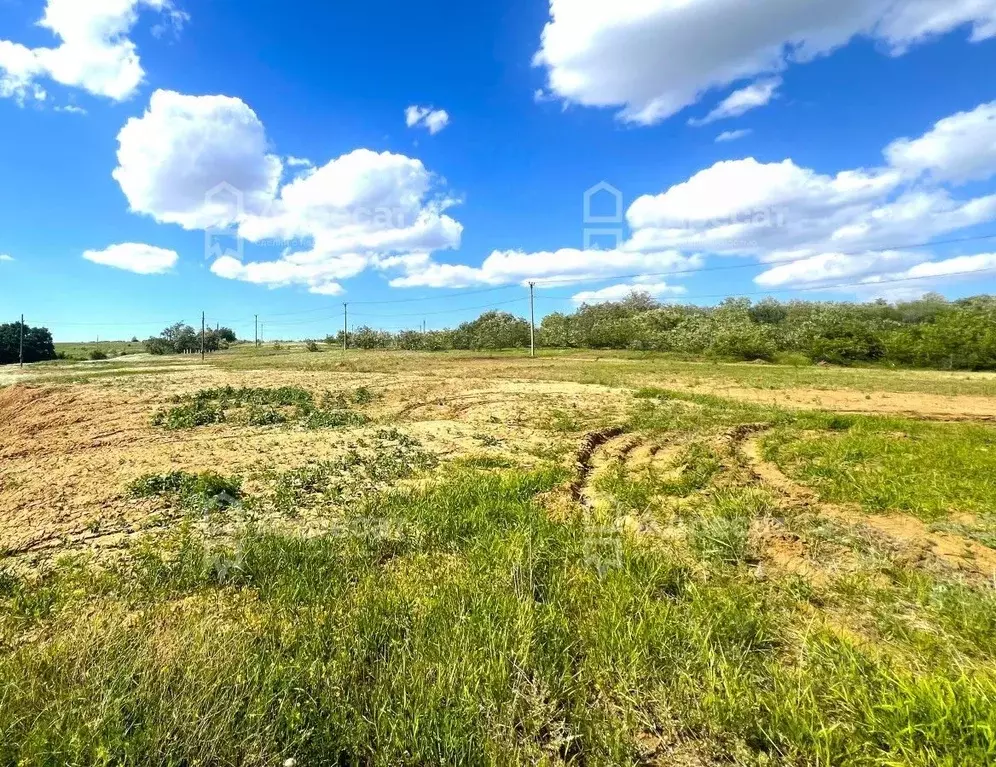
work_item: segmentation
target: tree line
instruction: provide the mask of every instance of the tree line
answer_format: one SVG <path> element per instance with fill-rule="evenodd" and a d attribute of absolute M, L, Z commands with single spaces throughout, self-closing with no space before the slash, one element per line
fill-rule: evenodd
<path fill-rule="evenodd" d="M 607 349 L 666 352 L 682 356 L 747 361 L 790 361 L 844 365 L 878 363 L 909 367 L 973 370 L 996 370 L 996 297 L 979 296 L 950 301 L 937 294 L 928 294 L 921 299 L 890 304 L 884 300 L 862 303 L 764 300 L 756 303 L 744 298 L 731 298 L 714 307 L 662 303 L 645 294 L 635 293 L 621 301 L 579 306 L 575 312 L 547 314 L 537 331 L 537 344 L 547 348 Z M 394 333 L 361 326 L 348 335 L 349 348 L 421 350 L 491 350 L 528 347 L 530 327 L 526 320 L 506 312 L 490 311 L 453 329 L 424 332 L 409 330 Z M 342 347 L 343 331 L 325 339 L 328 344 Z"/>

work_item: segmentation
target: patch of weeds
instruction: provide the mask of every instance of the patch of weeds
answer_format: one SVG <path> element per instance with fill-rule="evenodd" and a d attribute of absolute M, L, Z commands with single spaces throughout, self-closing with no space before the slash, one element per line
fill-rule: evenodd
<path fill-rule="evenodd" d="M 236 504 L 241 497 L 241 479 L 237 477 L 226 477 L 213 472 L 204 472 L 197 474 L 181 471 L 176 471 L 163 474 L 147 474 L 135 480 L 128 485 L 128 491 L 131 496 L 137 498 L 162 498 L 190 510 L 213 511 L 226 509 Z"/>
<path fill-rule="evenodd" d="M 685 497 L 708 486 L 714 476 L 720 470 L 720 462 L 713 450 L 701 443 L 692 443 L 675 461 L 680 470 L 677 477 L 664 479 L 660 485 L 660 489 L 663 494 L 672 496 Z"/>
<path fill-rule="evenodd" d="M 244 387 L 236 389 L 230 386 L 200 390 L 190 397 L 195 401 L 204 402 L 212 402 L 217 401 L 222 408 L 237 408 L 249 405 L 264 406 L 290 406 L 311 407 L 314 403 L 313 395 L 304 389 L 289 386 L 269 388 L 263 387 Z"/>
<path fill-rule="evenodd" d="M 308 391 L 295 387 L 278 387 L 274 388 L 252 387 L 235 388 L 229 386 L 201 390 L 189 396 L 174 398 L 175 407 L 157 412 L 152 424 L 170 429 L 194 428 L 212 423 L 230 422 L 257 427 L 294 423 L 306 429 L 334 428 L 363 425 L 369 421 L 366 417 L 349 409 L 350 401 L 344 394 L 325 392 L 320 406 L 316 407 L 314 396 Z M 372 395 L 367 391 L 355 399 L 365 400 Z"/>
<path fill-rule="evenodd" d="M 152 421 L 153 425 L 162 427 L 168 430 L 175 430 L 195 428 L 225 421 L 225 412 L 215 403 L 196 401 L 191 403 L 157 411 L 154 415 Z"/>
<path fill-rule="evenodd" d="M 271 407 L 258 406 L 252 405 L 246 409 L 245 417 L 247 425 L 260 427 L 274 425 L 283 424 L 287 422 L 287 416 Z"/>
<path fill-rule="evenodd" d="M 435 467 L 439 461 L 435 455 L 423 449 L 417 440 L 395 431 L 383 430 L 376 435 L 372 450 L 362 451 L 354 448 L 342 456 L 332 460 L 315 462 L 281 473 L 274 478 L 272 494 L 268 501 L 279 513 L 290 516 L 297 514 L 300 507 L 316 506 L 321 504 L 341 505 L 346 502 L 356 500 L 380 490 L 387 484 Z"/>
<path fill-rule="evenodd" d="M 514 463 L 506 458 L 497 456 L 481 455 L 474 455 L 459 458 L 453 461 L 453 465 L 465 467 L 470 469 L 489 470 L 509 469 L 514 467 Z"/>
<path fill-rule="evenodd" d="M 504 444 L 502 440 L 494 436 L 481 433 L 473 435 L 474 438 L 484 446 L 495 448 L 500 447 Z"/>
<path fill-rule="evenodd" d="M 901 511 L 910 513 L 927 522 L 943 521 L 952 510 L 986 515 L 992 509 L 991 499 L 996 496 L 996 431 L 990 427 L 971 424 L 925 423 L 896 418 L 813 415 L 800 416 L 796 425 L 779 429 L 767 436 L 762 443 L 765 457 L 775 462 L 794 479 L 814 487 L 824 500 L 841 503 L 856 502 L 873 512 Z M 814 428 L 824 431 L 817 439 L 809 438 L 805 431 Z"/>
<path fill-rule="evenodd" d="M 305 415 L 301 422 L 306 429 L 324 429 L 361 426 L 369 422 L 368 418 L 362 414 L 345 408 L 343 409 L 320 409 L 312 410 Z"/>
<path fill-rule="evenodd" d="M 583 430 L 584 427 L 577 413 L 561 409 L 554 409 L 547 413 L 543 426 L 544 430 L 560 433 L 575 433 Z"/>
<path fill-rule="evenodd" d="M 5 567 L 0 567 L 0 599 L 8 598 L 14 595 L 19 589 L 21 585 L 21 579 L 13 572 Z"/>
<path fill-rule="evenodd" d="M 363 405 L 368 404 L 374 401 L 375 396 L 366 386 L 361 386 L 354 391 L 352 397 L 352 402 L 357 405 Z"/>
<path fill-rule="evenodd" d="M 633 395 L 634 398 L 639 399 L 670 400 L 676 398 L 675 392 L 655 387 L 645 387 L 636 391 Z"/>
<path fill-rule="evenodd" d="M 749 520 L 716 516 L 704 516 L 695 520 L 690 528 L 689 542 L 693 550 L 702 558 L 708 561 L 719 562 L 733 565 L 748 561 L 750 555 L 749 532 Z"/>
<path fill-rule="evenodd" d="M 751 520 L 771 512 L 773 505 L 771 497 L 763 491 L 753 488 L 740 488 L 717 492 L 710 506 L 691 522 L 689 540 L 692 550 L 704 560 L 732 565 L 757 561 L 750 542 L 750 528 Z"/>

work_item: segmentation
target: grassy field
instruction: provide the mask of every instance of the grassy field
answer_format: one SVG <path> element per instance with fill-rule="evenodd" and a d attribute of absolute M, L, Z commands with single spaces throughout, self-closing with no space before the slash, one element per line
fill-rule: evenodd
<path fill-rule="evenodd" d="M 91 360 L 93 352 L 98 351 L 110 357 L 144 353 L 145 349 L 144 344 L 138 341 L 95 341 L 91 342 L 60 342 L 55 344 L 56 353 L 72 360 Z"/>
<path fill-rule="evenodd" d="M 264 348 L 217 354 L 207 360 L 154 359 L 36 367 L 0 379 L 0 508 L 0 751 L 0 764 L 38 765 L 522 764 L 621 765 L 981 765 L 996 762 L 996 426 L 995 378 L 986 375 L 690 363 L 630 354 L 392 354 Z"/>

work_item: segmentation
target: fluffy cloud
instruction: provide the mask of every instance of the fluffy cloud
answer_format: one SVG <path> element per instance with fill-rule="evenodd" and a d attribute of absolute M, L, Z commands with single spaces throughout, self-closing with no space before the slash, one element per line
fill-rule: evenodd
<path fill-rule="evenodd" d="M 0 40 L 0 96 L 14 98 L 21 102 L 30 98 L 45 99 L 45 91 L 36 81 L 49 78 L 63 85 L 80 88 L 92 94 L 120 101 L 132 96 L 145 77 L 136 48 L 128 36 L 142 8 L 158 11 L 170 19 L 185 19 L 186 15 L 175 9 L 171 0 L 48 0 L 39 26 L 49 30 L 61 43 L 55 48 L 30 48 L 12 41 Z"/>
<path fill-rule="evenodd" d="M 715 142 L 720 143 L 731 142 L 750 135 L 752 131 L 748 129 L 740 129 L 742 130 L 727 131 L 720 134 L 716 137 Z"/>
<path fill-rule="evenodd" d="M 634 293 L 645 293 L 655 297 L 668 296 L 678 296 L 687 292 L 684 287 L 671 285 L 665 282 L 645 282 L 635 281 L 631 283 L 616 284 L 599 290 L 579 292 L 572 297 L 572 301 L 578 304 L 586 303 L 593 304 L 622 300 Z"/>
<path fill-rule="evenodd" d="M 838 0 L 834 2 L 801 2 L 797 0 L 758 0 L 748 3 L 737 0 L 619 0 L 613 3 L 596 0 L 550 0 L 550 13 L 534 63 L 547 71 L 547 91 L 568 102 L 586 106 L 619 108 L 619 119 L 643 125 L 658 122 L 697 102 L 708 91 L 784 71 L 791 63 L 809 61 L 848 43 L 859 34 L 881 42 L 892 55 L 900 55 L 909 48 L 969 23 L 972 42 L 996 36 L 996 0 Z"/>
<path fill-rule="evenodd" d="M 626 218 L 634 231 L 627 248 L 650 252 L 665 248 L 757 257 L 764 262 L 799 261 L 795 266 L 778 268 L 758 277 L 760 285 L 793 284 L 857 275 L 897 265 L 882 262 L 895 254 L 872 254 L 873 250 L 916 244 L 996 219 L 996 194 L 961 200 L 937 182 L 941 182 L 933 168 L 956 169 L 952 177 L 983 179 L 994 174 L 990 104 L 940 121 L 921 138 L 897 141 L 885 148 L 886 163 L 879 167 L 846 170 L 833 175 L 821 174 L 786 160 L 779 163 L 762 163 L 752 158 L 720 162 L 659 194 L 640 197 L 631 205 Z M 927 184 L 921 178 L 923 171 L 932 171 Z"/>
<path fill-rule="evenodd" d="M 886 155 L 891 165 L 914 175 L 927 172 L 933 178 L 940 181 L 963 182 L 985 179 L 996 173 L 996 101 L 981 105 L 972 111 L 959 113 L 938 121 L 930 132 L 915 140 L 904 138 L 892 143 L 886 150 Z"/>
<path fill-rule="evenodd" d="M 0 262 L 7 262 L 14 261 L 13 257 L 10 256 L 6 254 L 0 254 Z"/>
<path fill-rule="evenodd" d="M 907 270 L 901 277 L 918 279 L 923 278 L 967 276 L 977 272 L 996 270 L 996 254 L 990 253 L 965 256 L 960 256 L 938 261 L 923 262 Z"/>
<path fill-rule="evenodd" d="M 405 110 L 406 124 L 409 128 L 420 126 L 426 128 L 432 136 L 446 128 L 450 121 L 450 115 L 444 110 L 431 107 L 422 107 L 412 105 Z"/>
<path fill-rule="evenodd" d="M 875 273 L 892 272 L 926 260 L 928 256 L 922 253 L 895 251 L 887 251 L 858 254 L 824 253 L 768 269 L 755 278 L 755 283 L 766 288 L 779 288 L 787 285 L 798 286 L 811 286 L 859 281 L 859 279 Z"/>
<path fill-rule="evenodd" d="M 83 253 L 83 258 L 95 263 L 141 274 L 159 274 L 169 271 L 178 262 L 178 254 L 174 251 L 143 244 L 133 243 L 125 243 L 110 246 L 103 250 L 89 250 Z"/>
<path fill-rule="evenodd" d="M 690 119 L 689 124 L 693 126 L 702 126 L 716 121 L 740 116 L 751 110 L 768 104 L 775 96 L 782 82 L 780 78 L 773 78 L 759 81 L 733 93 L 724 100 L 703 119 Z"/>
<path fill-rule="evenodd" d="M 753 158 L 719 162 L 658 194 L 636 198 L 625 215 L 632 232 L 628 240 L 612 251 L 563 249 L 555 252 L 494 252 L 478 266 L 440 263 L 425 255 L 376 264 L 382 269 L 400 269 L 404 273 L 390 283 L 397 287 L 455 287 L 512 284 L 531 280 L 561 283 L 611 277 L 623 273 L 669 276 L 703 260 L 703 253 L 753 258 L 769 267 L 755 279 L 763 287 L 817 286 L 868 280 L 882 274 L 896 274 L 928 260 L 929 256 L 913 246 L 996 219 L 996 194 L 960 200 L 932 174 L 925 183 L 921 173 L 943 164 L 942 155 L 959 167 L 958 177 L 988 178 L 996 169 L 991 166 L 989 104 L 978 109 L 942 120 L 921 138 L 892 143 L 885 151 L 887 161 L 878 167 L 850 169 L 833 174 L 820 173 L 789 160 L 765 164 Z M 930 148 L 899 151 L 897 146 Z"/>
<path fill-rule="evenodd" d="M 283 168 L 280 158 L 267 152 L 267 139 L 263 125 L 254 112 L 240 99 L 223 96 L 190 96 L 160 89 L 152 95 L 149 107 L 142 117 L 130 119 L 119 133 L 118 166 L 113 173 L 134 212 L 150 215 L 160 223 L 173 223 L 192 230 L 231 225 L 244 215 L 261 213 L 269 207 L 277 190 Z"/>
<path fill-rule="evenodd" d="M 535 281 L 539 284 L 559 284 L 608 278 L 621 272 L 631 273 L 691 270 L 703 265 L 699 255 L 685 255 L 676 251 L 642 253 L 617 249 L 611 250 L 582 250 L 566 248 L 553 252 L 496 251 L 487 257 L 480 267 L 439 263 L 425 257 L 412 259 L 404 263 L 392 262 L 381 264 L 381 268 L 403 267 L 406 275 L 392 279 L 390 284 L 395 287 L 446 287 L 455 288 L 479 285 L 503 285 Z"/>
<path fill-rule="evenodd" d="M 271 286 L 301 285 L 316 293 L 333 294 L 342 290 L 338 282 L 391 258 L 458 247 L 463 227 L 444 212 L 456 202 L 438 192 L 439 180 L 418 160 L 397 154 L 358 149 L 319 166 L 291 157 L 287 164 L 301 170 L 283 185 L 284 162 L 270 151 L 265 128 L 253 110 L 241 100 L 224 96 L 192 96 L 157 90 L 143 116 L 129 120 L 119 134 L 118 166 L 113 173 L 133 211 L 192 230 L 223 230 L 254 244 L 282 246 L 282 255 L 276 260 L 244 263 L 229 253 L 211 266 L 217 276 Z"/>

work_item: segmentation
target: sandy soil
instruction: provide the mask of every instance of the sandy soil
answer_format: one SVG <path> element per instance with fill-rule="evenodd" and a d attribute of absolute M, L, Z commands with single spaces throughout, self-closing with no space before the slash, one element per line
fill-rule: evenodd
<path fill-rule="evenodd" d="M 579 402 L 599 403 L 593 410 L 606 419 L 621 418 L 629 402 L 627 392 L 569 383 L 429 379 L 383 374 L 285 373 L 263 372 L 231 373 L 200 368 L 72 386 L 11 386 L 0 390 L 0 550 L 23 552 L 103 538 L 106 532 L 139 531 L 151 513 L 150 505 L 127 498 L 127 483 L 145 474 L 182 470 L 196 472 L 210 470 L 251 478 L 264 470 L 280 471 L 341 454 L 352 443 L 384 427 L 396 427 L 420 440 L 426 448 L 442 458 L 486 454 L 506 457 L 528 465 L 530 455 L 541 454 L 560 442 L 569 453 L 571 435 L 549 430 L 542 420 L 552 410 L 570 412 Z M 172 432 L 151 426 L 151 415 L 173 395 L 226 384 L 234 386 L 299 386 L 316 392 L 347 390 L 364 385 L 379 397 L 363 409 L 373 422 L 359 429 L 309 431 L 284 426 L 257 428 L 225 424 Z"/>

